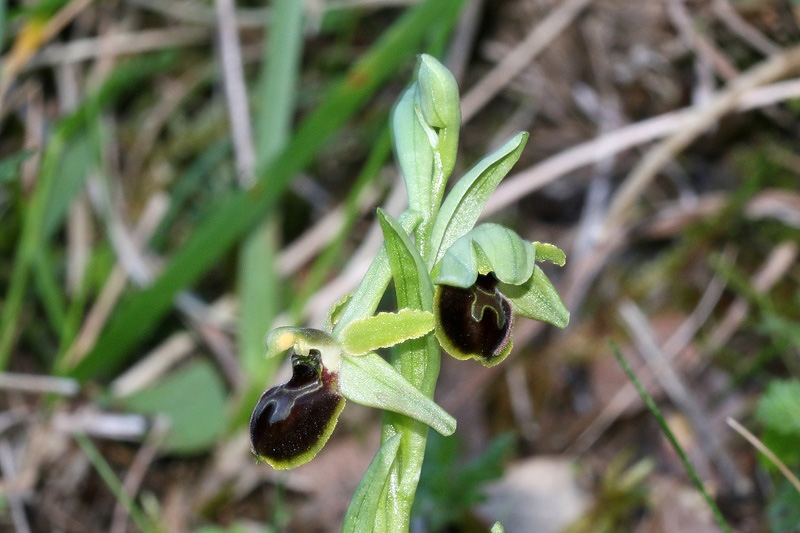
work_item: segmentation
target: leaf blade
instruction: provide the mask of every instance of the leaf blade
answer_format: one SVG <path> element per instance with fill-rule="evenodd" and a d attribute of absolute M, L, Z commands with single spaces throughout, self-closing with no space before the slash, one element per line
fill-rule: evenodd
<path fill-rule="evenodd" d="M 378 510 L 382 492 L 389 481 L 389 476 L 400 445 L 400 435 L 395 435 L 383 443 L 370 464 L 354 494 L 346 513 L 342 529 L 343 533 L 357 533 L 363 531 L 370 531 L 375 525 L 375 520 Z"/>

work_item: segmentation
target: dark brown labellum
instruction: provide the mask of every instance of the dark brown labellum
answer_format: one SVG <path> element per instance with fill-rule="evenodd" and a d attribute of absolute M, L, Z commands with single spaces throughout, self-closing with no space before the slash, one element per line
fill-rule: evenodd
<path fill-rule="evenodd" d="M 437 322 L 437 335 L 443 347 L 453 356 L 461 359 L 474 358 L 489 367 L 499 362 L 509 353 L 513 318 L 510 302 L 497 290 L 498 281 L 491 273 L 487 275 L 479 275 L 475 284 L 466 289 L 444 285 L 438 285 L 435 301 L 435 311 Z"/>
<path fill-rule="evenodd" d="M 260 398 L 253 412 L 250 423 L 251 446 L 254 454 L 274 467 L 280 469 L 292 468 L 308 461 L 320 450 L 332 432 L 345 401 L 338 391 L 336 376 L 327 372 L 321 364 L 317 350 L 312 350 L 308 357 L 292 354 L 293 377 L 286 383 L 267 390 Z"/>

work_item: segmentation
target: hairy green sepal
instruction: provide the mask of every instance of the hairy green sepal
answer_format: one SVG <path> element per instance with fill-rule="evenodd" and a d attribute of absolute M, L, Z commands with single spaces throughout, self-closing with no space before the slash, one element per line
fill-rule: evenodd
<path fill-rule="evenodd" d="M 504 178 L 519 158 L 528 138 L 528 132 L 520 132 L 513 137 L 497 150 L 482 159 L 465 174 L 455 185 L 443 203 L 436 217 L 432 229 L 428 259 L 429 266 L 436 263 L 453 242 L 470 230 L 477 221 L 490 195 Z"/>

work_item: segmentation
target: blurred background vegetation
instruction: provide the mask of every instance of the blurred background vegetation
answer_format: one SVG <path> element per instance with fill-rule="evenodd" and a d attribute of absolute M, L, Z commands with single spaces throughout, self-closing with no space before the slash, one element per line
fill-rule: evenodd
<path fill-rule="evenodd" d="M 436 399 L 460 421 L 454 438 L 432 435 L 415 510 L 415 531 L 482 531 L 499 518 L 509 531 L 705 532 L 719 530 L 678 457 L 608 348 L 613 338 L 663 412 L 664 419 L 733 530 L 800 532 L 800 411 L 800 150 L 800 5 L 786 0 L 277 0 L 265 2 L 222 0 L 0 0 L 0 529 L 20 531 L 334 531 L 376 447 L 380 413 L 353 405 L 345 411 L 331 442 L 312 463 L 285 474 L 254 464 L 245 425 L 259 392 L 287 377 L 287 368 L 263 361 L 262 337 L 273 324 L 321 325 L 329 306 L 356 285 L 381 242 L 373 215 L 378 205 L 395 214 L 403 209 L 402 182 L 392 161 L 387 115 L 413 71 L 415 53 L 434 53 L 455 73 L 462 91 L 464 123 L 457 175 L 519 129 L 532 132 L 521 161 L 491 201 L 488 215 L 530 239 L 553 242 L 567 251 L 567 267 L 550 272 L 573 315 L 566 331 L 520 322 L 510 360 L 490 369 L 445 357 Z"/>

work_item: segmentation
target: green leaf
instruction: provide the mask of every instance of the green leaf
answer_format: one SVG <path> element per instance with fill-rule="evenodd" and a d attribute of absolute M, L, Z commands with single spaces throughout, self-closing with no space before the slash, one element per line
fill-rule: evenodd
<path fill-rule="evenodd" d="M 406 186 L 409 203 L 409 208 L 423 214 L 426 219 L 430 211 L 432 182 L 434 169 L 434 149 L 426 127 L 420 119 L 420 89 L 418 84 L 414 82 L 403 94 L 392 111 L 392 137 L 395 155 L 401 170 Z"/>
<path fill-rule="evenodd" d="M 513 285 L 502 283 L 498 285 L 498 290 L 509 299 L 514 310 L 518 315 L 549 323 L 563 329 L 568 325 L 570 314 L 557 292 L 541 268 L 536 266 L 530 279 L 521 285 Z"/>
<path fill-rule="evenodd" d="M 45 239 L 53 235 L 63 221 L 74 199 L 84 186 L 87 176 L 98 169 L 98 154 L 91 136 L 85 135 L 78 137 L 67 144 L 59 161 L 53 170 L 56 175 L 53 180 L 52 189 L 48 197 L 43 223 L 43 235 Z"/>
<path fill-rule="evenodd" d="M 372 531 L 375 525 L 382 494 L 389 480 L 389 475 L 400 445 L 400 435 L 395 435 L 384 442 L 378 452 L 373 459 L 359 484 L 346 513 L 342 529 L 343 533 L 357 533 L 367 531 Z"/>
<path fill-rule="evenodd" d="M 451 244 L 471 229 L 478 219 L 489 197 L 519 158 L 528 138 L 528 132 L 519 132 L 496 151 L 480 160 L 472 169 L 457 182 L 443 203 L 436 218 L 432 232 L 430 252 L 427 263 L 432 265 L 438 262 Z"/>
<path fill-rule="evenodd" d="M 517 286 L 531 278 L 534 269 L 536 256 L 536 247 L 522 239 L 513 231 L 497 224 L 487 223 L 475 228 L 457 240 L 450 246 L 434 269 L 435 275 L 435 283 L 464 288 L 468 288 L 475 284 L 478 275 L 492 272 L 499 281 Z"/>
<path fill-rule="evenodd" d="M 258 169 L 259 181 L 251 190 L 232 193 L 209 210 L 203 221 L 173 255 L 158 279 L 150 286 L 126 299 L 111 319 L 93 349 L 70 373 L 75 378 L 85 380 L 99 373 L 113 370 L 123 364 L 135 347 L 163 321 L 163 317 L 172 307 L 175 295 L 199 279 L 237 242 L 263 220 L 263 216 L 276 205 L 291 178 L 308 165 L 326 142 L 364 105 L 385 80 L 391 76 L 417 48 L 427 33 L 428 21 L 433 19 L 448 20 L 457 17 L 461 1 L 426 0 L 412 8 L 388 30 L 374 46 L 356 62 L 342 81 L 332 87 L 323 103 L 302 122 L 286 147 L 268 168 Z"/>
<path fill-rule="evenodd" d="M 786 434 L 800 435 L 800 380 L 793 379 L 791 380 L 776 380 L 771 382 L 766 392 L 759 402 L 756 414 L 759 421 L 773 431 Z"/>
<path fill-rule="evenodd" d="M 375 353 L 370 353 L 363 356 L 353 356 L 343 353 L 339 381 L 340 392 L 348 399 L 360 404 L 399 413 L 426 424 L 445 436 L 451 435 L 456 429 L 456 420 L 431 399 L 422 394 L 418 389 L 397 372 L 394 367 Z"/>
<path fill-rule="evenodd" d="M 786 465 L 790 468 L 800 464 L 800 434 L 788 433 L 777 431 L 767 426 L 761 437 L 764 444 L 771 451 Z M 772 472 L 779 472 L 773 461 L 763 455 L 759 455 L 759 461 L 766 470 Z"/>
<path fill-rule="evenodd" d="M 536 257 L 536 261 L 539 262 L 548 261 L 559 266 L 564 266 L 566 262 L 566 256 L 564 252 L 554 245 L 548 243 L 534 242 L 533 245 L 535 247 Z"/>
<path fill-rule="evenodd" d="M 787 480 L 783 480 L 780 484 L 776 493 L 768 504 L 766 515 L 770 526 L 769 530 L 775 532 L 793 532 L 800 531 L 800 492 Z"/>
<path fill-rule="evenodd" d="M 119 400 L 122 406 L 132 411 L 148 415 L 161 415 L 167 417 L 170 423 L 169 431 L 162 445 L 166 451 L 181 454 L 188 454 L 202 452 L 213 446 L 217 441 L 225 427 L 226 411 L 224 385 L 211 364 L 203 360 L 197 360 L 175 371 L 159 383 L 149 388 Z"/>
<path fill-rule="evenodd" d="M 505 530 L 501 522 L 497 521 L 491 526 L 490 533 L 505 533 Z"/>
<path fill-rule="evenodd" d="M 430 332 L 434 327 L 434 319 L 433 314 L 427 311 L 406 308 L 394 313 L 383 313 L 353 321 L 340 333 L 339 340 L 345 351 L 353 355 L 361 355 L 379 348 L 390 347 L 410 339 L 418 338 Z"/>

